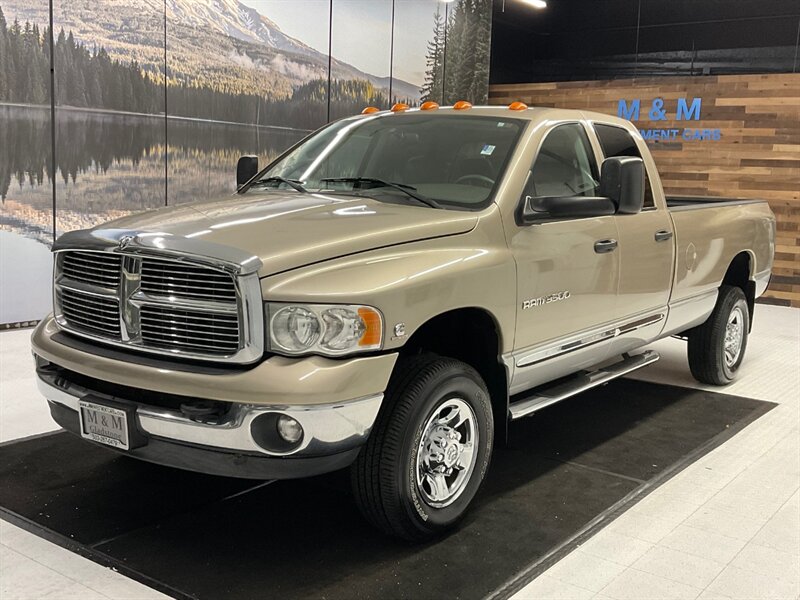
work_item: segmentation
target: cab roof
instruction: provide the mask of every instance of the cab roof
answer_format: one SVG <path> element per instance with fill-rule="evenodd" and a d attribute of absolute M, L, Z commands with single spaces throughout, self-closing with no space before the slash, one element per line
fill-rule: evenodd
<path fill-rule="evenodd" d="M 467 108 L 455 108 L 451 106 L 444 106 L 433 109 L 423 110 L 419 108 L 410 108 L 398 111 L 387 110 L 377 111 L 363 116 L 368 117 L 384 116 L 388 117 L 424 113 L 433 116 L 485 116 L 499 118 L 511 118 L 532 121 L 555 120 L 553 121 L 582 119 L 616 124 L 627 128 L 631 128 L 631 123 L 626 120 L 610 115 L 592 111 L 543 107 L 529 107 L 522 110 L 513 110 L 504 104 L 495 106 L 474 106 Z"/>

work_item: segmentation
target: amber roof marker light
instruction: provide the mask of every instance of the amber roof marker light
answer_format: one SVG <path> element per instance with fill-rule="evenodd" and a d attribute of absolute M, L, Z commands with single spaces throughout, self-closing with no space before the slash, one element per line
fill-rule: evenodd
<path fill-rule="evenodd" d="M 380 109 L 376 107 L 372 106 L 369 106 L 363 109 L 361 114 L 373 114 L 381 111 L 380 110 Z"/>
<path fill-rule="evenodd" d="M 403 103 L 396 103 L 391 107 L 391 111 L 394 112 L 402 112 L 407 110 L 411 107 L 407 104 Z"/>
<path fill-rule="evenodd" d="M 439 104 L 433 101 L 426 101 L 420 106 L 420 110 L 435 110 L 439 108 L 440 106 Z"/>
<path fill-rule="evenodd" d="M 528 109 L 528 107 L 525 103 L 517 101 L 512 103 L 508 106 L 509 111 L 510 110 L 515 111 L 520 111 Z"/>
<path fill-rule="evenodd" d="M 472 108 L 473 105 L 470 102 L 462 100 L 457 102 L 453 105 L 453 109 L 456 110 L 466 110 Z"/>

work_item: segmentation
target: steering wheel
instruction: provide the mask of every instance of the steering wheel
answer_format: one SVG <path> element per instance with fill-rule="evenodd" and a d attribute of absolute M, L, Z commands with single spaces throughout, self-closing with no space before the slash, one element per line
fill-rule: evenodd
<path fill-rule="evenodd" d="M 490 187 L 488 188 L 494 187 L 495 181 L 489 177 L 483 175 L 477 174 L 468 174 L 458 178 L 458 179 L 454 182 L 458 184 L 465 183 L 468 181 L 475 181 L 484 184 L 484 187 Z"/>

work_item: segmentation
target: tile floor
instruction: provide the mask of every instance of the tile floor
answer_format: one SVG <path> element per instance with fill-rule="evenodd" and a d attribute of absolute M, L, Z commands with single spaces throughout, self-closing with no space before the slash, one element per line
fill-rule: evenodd
<path fill-rule="evenodd" d="M 780 405 L 664 484 L 519 592 L 516 599 L 626 600 L 663 599 L 800 599 L 800 310 L 758 305 L 755 328 L 739 381 L 726 388 L 725 392 L 776 402 Z M 164 598 L 162 594 L 0 520 L 0 599 L 113 598 L 117 599 Z M 36 389 L 28 342 L 30 331 L 0 331 L 0 442 L 56 429 Z M 644 380 L 701 388 L 689 375 L 683 342 L 669 338 L 651 346 L 662 354 L 662 360 L 634 375 Z"/>

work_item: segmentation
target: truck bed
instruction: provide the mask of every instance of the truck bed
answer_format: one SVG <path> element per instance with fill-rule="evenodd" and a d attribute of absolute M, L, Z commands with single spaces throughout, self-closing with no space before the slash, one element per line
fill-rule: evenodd
<path fill-rule="evenodd" d="M 761 200 L 720 197 L 697 196 L 666 196 L 667 207 L 671 211 L 694 210 L 699 209 L 720 206 L 739 205 L 766 202 Z"/>

